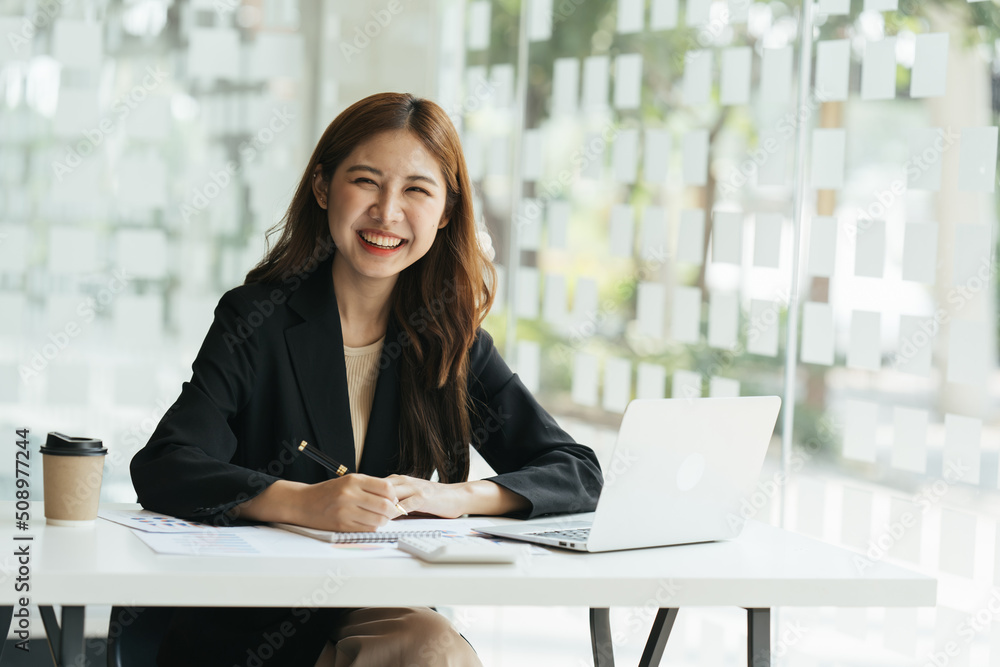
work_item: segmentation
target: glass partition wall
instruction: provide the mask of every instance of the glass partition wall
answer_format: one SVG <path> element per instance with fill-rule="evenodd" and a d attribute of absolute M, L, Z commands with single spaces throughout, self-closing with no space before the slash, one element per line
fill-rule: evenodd
<path fill-rule="evenodd" d="M 630 398 L 780 394 L 785 401 L 764 475 L 741 513 L 855 549 L 859 571 L 882 559 L 938 576 L 940 605 L 934 609 L 783 609 L 775 616 L 775 662 L 796 665 L 923 665 L 945 656 L 949 664 L 1000 665 L 1000 632 L 990 606 L 1000 581 L 996 279 L 997 42 L 1000 13 L 993 3 L 822 0 L 807 7 L 795 2 L 637 0 L 488 2 L 465 3 L 465 95 L 486 97 L 466 112 L 462 138 L 503 272 L 504 300 L 490 322 L 520 376 L 580 439 L 596 446 L 607 471 L 628 463 L 610 459 L 615 429 Z M 744 622 L 736 610 L 684 610 L 665 658 L 671 664 L 742 664 Z M 613 622 L 623 660 L 637 655 L 652 613 L 621 609 Z"/>

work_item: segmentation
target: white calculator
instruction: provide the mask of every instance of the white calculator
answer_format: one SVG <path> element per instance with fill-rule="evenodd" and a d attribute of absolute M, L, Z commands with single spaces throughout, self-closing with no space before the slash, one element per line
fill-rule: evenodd
<path fill-rule="evenodd" d="M 519 550 L 518 545 L 508 544 L 499 544 L 486 539 L 472 536 L 410 537 L 400 537 L 397 544 L 399 549 L 424 561 L 434 563 L 515 563 Z"/>

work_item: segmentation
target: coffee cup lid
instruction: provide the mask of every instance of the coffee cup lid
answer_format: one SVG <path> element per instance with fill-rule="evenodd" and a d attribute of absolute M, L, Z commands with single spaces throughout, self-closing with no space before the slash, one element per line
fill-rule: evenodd
<path fill-rule="evenodd" d="M 42 454 L 70 456 L 88 456 L 105 455 L 108 450 L 103 446 L 103 442 L 99 439 L 87 437 L 75 437 L 56 432 L 49 432 L 47 435 L 46 444 L 39 449 Z"/>

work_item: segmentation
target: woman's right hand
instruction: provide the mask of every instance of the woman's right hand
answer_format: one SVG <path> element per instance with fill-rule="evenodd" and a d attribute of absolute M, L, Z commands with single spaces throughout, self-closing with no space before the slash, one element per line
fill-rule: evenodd
<path fill-rule="evenodd" d="M 387 479 L 353 473 L 313 484 L 278 479 L 256 497 L 244 502 L 230 510 L 230 518 L 241 518 L 267 522 L 285 522 L 325 530 L 344 532 L 371 532 L 400 514 L 394 505 L 398 500 L 393 485 Z"/>
<path fill-rule="evenodd" d="M 299 515 L 297 523 L 304 526 L 342 532 L 372 532 L 400 514 L 395 505 L 398 501 L 394 487 L 388 480 L 363 474 L 352 473 L 344 476 L 312 484 L 304 484 L 298 489 L 300 496 L 296 504 Z"/>

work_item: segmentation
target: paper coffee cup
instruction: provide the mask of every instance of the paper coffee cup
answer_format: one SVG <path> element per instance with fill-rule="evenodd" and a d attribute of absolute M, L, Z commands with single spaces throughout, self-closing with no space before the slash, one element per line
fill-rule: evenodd
<path fill-rule="evenodd" d="M 106 450 L 101 440 L 87 437 L 73 437 L 51 431 L 47 436 L 46 444 L 40 448 L 43 461 L 44 499 L 44 511 L 48 524 L 63 526 L 89 526 L 94 524 L 97 516 Z"/>

